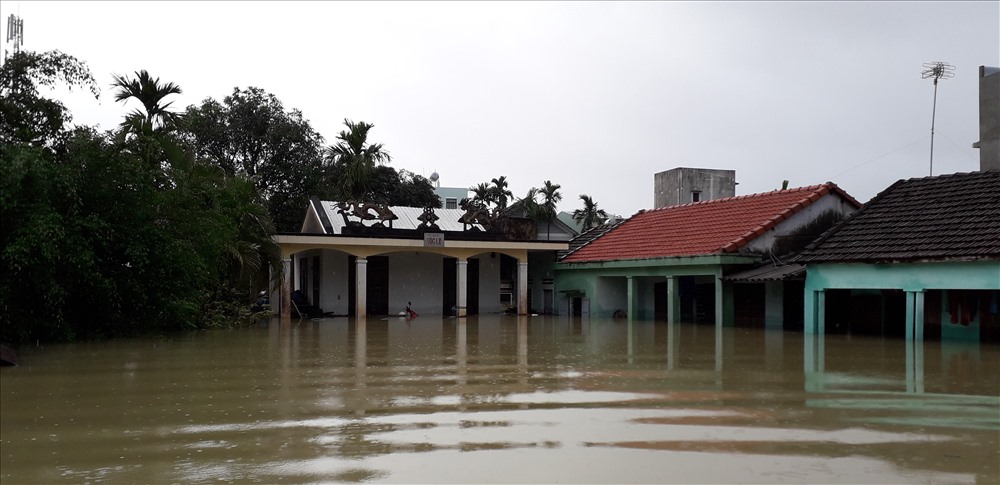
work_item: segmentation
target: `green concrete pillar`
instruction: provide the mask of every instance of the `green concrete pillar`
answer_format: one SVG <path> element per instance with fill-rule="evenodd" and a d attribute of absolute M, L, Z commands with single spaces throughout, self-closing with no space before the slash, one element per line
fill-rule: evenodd
<path fill-rule="evenodd" d="M 635 287 L 637 282 L 633 276 L 626 276 L 627 280 L 627 305 L 626 309 L 627 313 L 627 317 L 629 321 L 633 320 L 635 315 L 635 297 L 637 292 Z"/>
<path fill-rule="evenodd" d="M 804 332 L 807 334 L 823 334 L 825 331 L 825 290 L 812 290 L 806 289 L 804 296 Z"/>
<path fill-rule="evenodd" d="M 721 329 L 725 322 L 724 302 L 725 294 L 723 287 L 721 268 L 715 275 L 715 283 L 714 287 L 715 291 L 715 321 L 717 330 L 721 331 Z"/>
<path fill-rule="evenodd" d="M 668 307 L 668 323 L 680 323 L 680 307 L 679 284 L 679 278 L 676 276 L 667 277 Z"/>

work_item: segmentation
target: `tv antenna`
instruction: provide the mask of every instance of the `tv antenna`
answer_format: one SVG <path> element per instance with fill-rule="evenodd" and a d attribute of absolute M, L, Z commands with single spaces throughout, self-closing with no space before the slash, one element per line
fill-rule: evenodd
<path fill-rule="evenodd" d="M 939 79 L 949 79 L 954 77 L 955 67 L 945 62 L 937 61 L 923 64 L 922 79 L 933 78 L 934 90 L 934 102 L 932 110 L 931 140 L 930 147 L 930 175 L 933 176 L 933 154 L 934 132 L 936 109 L 936 101 L 937 87 Z"/>

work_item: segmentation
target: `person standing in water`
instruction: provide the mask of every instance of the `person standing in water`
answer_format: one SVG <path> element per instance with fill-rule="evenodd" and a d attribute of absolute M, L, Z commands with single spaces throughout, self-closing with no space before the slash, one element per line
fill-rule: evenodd
<path fill-rule="evenodd" d="M 412 302 L 408 302 L 405 308 L 406 316 L 408 318 L 414 318 L 419 317 L 417 313 L 411 309 Z"/>

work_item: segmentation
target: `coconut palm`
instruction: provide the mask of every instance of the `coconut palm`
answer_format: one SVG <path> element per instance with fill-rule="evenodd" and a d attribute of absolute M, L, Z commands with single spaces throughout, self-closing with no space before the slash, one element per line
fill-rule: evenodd
<path fill-rule="evenodd" d="M 506 208 L 508 200 L 513 198 L 513 194 L 508 188 L 508 183 L 505 176 L 501 176 L 491 180 L 492 186 L 490 189 L 493 201 L 496 202 L 498 211 Z"/>
<path fill-rule="evenodd" d="M 360 200 L 370 196 L 370 186 L 374 177 L 376 166 L 390 162 L 391 157 L 381 143 L 369 143 L 367 139 L 368 132 L 374 125 L 360 121 L 355 123 L 345 118 L 344 123 L 348 129 L 340 132 L 337 136 L 338 141 L 334 146 L 330 147 L 328 153 L 333 161 L 335 174 L 339 175 L 335 182 L 342 200 Z"/>
<path fill-rule="evenodd" d="M 556 204 L 562 199 L 562 195 L 558 191 L 562 186 L 558 184 L 553 184 L 551 181 L 547 180 L 542 188 L 538 192 L 543 198 L 541 205 L 541 214 L 547 223 L 547 239 L 550 238 L 551 223 L 556 215 Z"/>
<path fill-rule="evenodd" d="M 493 194 L 490 187 L 485 183 L 480 183 L 476 186 L 468 188 L 474 194 L 471 201 L 475 203 L 480 204 L 485 207 L 489 205 L 493 200 L 492 196 Z"/>
<path fill-rule="evenodd" d="M 121 75 L 113 75 L 112 87 L 117 89 L 115 96 L 115 102 L 124 102 L 131 98 L 137 99 L 143 106 L 143 110 L 136 109 L 128 115 L 121 125 L 124 131 L 136 133 L 172 127 L 177 118 L 177 114 L 168 110 L 173 101 L 163 104 L 164 97 L 174 94 L 181 94 L 182 90 L 177 84 L 170 82 L 161 83 L 159 78 L 153 78 L 146 70 L 136 71 L 134 79 Z"/>
<path fill-rule="evenodd" d="M 583 203 L 583 208 L 574 210 L 572 217 L 575 222 L 582 225 L 584 231 L 604 223 L 608 217 L 607 213 L 603 210 L 597 208 L 597 203 L 588 195 L 582 194 L 579 196 Z"/>

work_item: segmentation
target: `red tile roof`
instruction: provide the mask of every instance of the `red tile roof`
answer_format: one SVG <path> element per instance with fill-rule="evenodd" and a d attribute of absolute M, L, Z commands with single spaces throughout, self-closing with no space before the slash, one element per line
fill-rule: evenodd
<path fill-rule="evenodd" d="M 832 192 L 859 207 L 860 203 L 834 184 L 829 182 L 819 185 L 671 206 L 637 213 L 616 228 L 566 256 L 561 262 L 570 263 L 643 259 L 714 254 L 734 252 L 792 215 Z"/>

